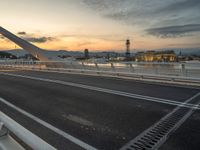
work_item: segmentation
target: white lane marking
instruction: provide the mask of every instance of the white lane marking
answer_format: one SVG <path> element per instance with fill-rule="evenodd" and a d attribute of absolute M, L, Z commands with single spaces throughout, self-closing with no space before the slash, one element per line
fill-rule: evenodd
<path fill-rule="evenodd" d="M 149 150 L 152 149 L 159 149 L 159 148 L 169 137 L 172 133 L 176 130 L 189 118 L 196 108 L 197 105 L 199 105 L 199 101 L 198 104 L 195 104 L 194 107 L 190 108 L 189 109 L 179 120 L 178 122 L 177 117 L 177 116 L 173 118 L 169 119 L 170 116 L 171 117 L 179 110 L 181 106 L 176 107 L 175 109 L 166 115 L 157 122 L 145 130 L 136 137 L 120 148 L 120 150 L 126 150 L 130 148 L 132 144 L 132 146 L 133 146 L 144 137 L 147 133 L 151 133 L 150 137 L 149 135 L 149 139 L 150 139 L 156 135 L 156 134 L 150 132 L 157 127 L 158 127 L 158 125 L 164 122 L 168 125 L 169 125 L 169 123 L 175 120 L 177 120 L 175 124 L 168 131 L 168 132 L 163 135 L 161 135 L 162 137 L 157 142 L 153 142 L 154 144 L 150 145 L 153 147 L 149 148 Z M 200 91 L 199 93 L 197 93 L 193 96 L 186 100 L 184 103 L 186 103 L 193 100 L 199 96 L 200 95 Z M 165 127 L 167 127 L 166 124 Z M 160 132 L 160 130 L 157 131 Z M 168 118 L 168 121 L 165 120 L 167 120 Z M 147 142 L 146 144 L 148 144 Z M 143 146 L 142 144 L 141 146 Z M 180 112 L 179 113 L 180 115 Z"/>
<path fill-rule="evenodd" d="M 17 70 L 8 70 L 2 69 L 4 70 L 0 69 L 0 72 L 15 72 Z"/>
<path fill-rule="evenodd" d="M 62 136 L 72 142 L 87 150 L 97 150 L 97 149 L 78 139 L 63 131 L 46 122 L 35 116 L 16 106 L 2 98 L 0 98 L 0 101 L 10 107 L 14 109 L 19 112 L 35 121 L 49 129 Z"/>
<path fill-rule="evenodd" d="M 76 68 L 75 71 L 69 71 L 71 70 L 65 71 L 60 71 L 62 70 L 57 71 L 55 71 L 59 69 L 53 70 L 49 70 L 33 69 L 35 70 L 28 68 L 23 69 L 25 68 L 21 69 L 20 67 L 19 70 L 26 71 L 44 72 L 56 73 L 65 74 L 71 74 L 75 75 L 74 74 L 90 76 L 95 76 L 100 77 L 98 76 L 104 77 L 108 77 L 120 80 L 126 79 L 131 80 L 135 79 L 134 80 L 137 82 L 147 82 L 145 81 L 150 82 L 147 84 L 151 84 L 153 83 L 159 85 L 165 85 L 167 83 L 168 85 L 166 86 L 175 87 L 182 87 L 191 89 L 189 88 L 191 87 L 186 87 L 189 86 L 194 86 L 191 88 L 195 89 L 199 90 L 200 88 L 196 87 L 197 85 L 187 83 L 183 82 L 167 81 L 161 80 L 149 79 L 133 77 L 124 76 L 120 76 L 109 74 L 99 74 L 97 73 L 98 71 L 95 73 L 97 74 L 92 73 L 88 73 L 80 71 L 76 72 Z"/>
<path fill-rule="evenodd" d="M 7 73 L 1 73 L 0 71 L 0 74 L 5 75 L 16 77 L 24 78 L 33 80 L 37 80 L 41 81 L 54 83 L 63 85 L 67 86 L 78 87 L 76 88 L 81 88 L 94 91 L 102 92 L 110 94 L 132 98 L 142 99 L 143 100 L 155 102 L 160 103 L 172 105 L 184 107 L 188 107 L 190 108 L 194 107 L 194 104 L 192 104 L 181 102 L 165 99 L 153 97 L 147 96 L 136 94 L 125 92 L 114 90 L 103 88 L 92 86 L 81 84 L 69 82 L 67 82 L 59 80 L 55 80 L 42 78 L 30 76 L 24 75 L 15 74 Z"/>

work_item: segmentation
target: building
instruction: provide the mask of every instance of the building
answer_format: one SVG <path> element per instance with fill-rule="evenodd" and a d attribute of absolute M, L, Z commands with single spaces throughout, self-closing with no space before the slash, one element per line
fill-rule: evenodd
<path fill-rule="evenodd" d="M 89 50 L 87 49 L 84 50 L 84 55 L 85 59 L 89 59 Z"/>
<path fill-rule="evenodd" d="M 176 55 L 174 51 L 172 50 L 169 50 L 165 51 L 154 51 L 140 52 L 136 53 L 135 58 L 135 60 L 141 62 L 141 61 L 144 62 L 172 62 L 176 61 Z"/>
<path fill-rule="evenodd" d="M 126 57 L 127 60 L 130 59 L 130 40 L 128 38 L 126 41 L 126 55 L 125 53 Z"/>

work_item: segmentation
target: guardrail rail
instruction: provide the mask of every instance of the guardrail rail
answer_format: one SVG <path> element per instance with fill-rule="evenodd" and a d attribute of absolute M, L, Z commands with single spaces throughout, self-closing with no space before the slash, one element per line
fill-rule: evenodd
<path fill-rule="evenodd" d="M 133 62 L 111 63 L 97 63 L 73 61 L 33 61 L 13 60 L 0 60 L 0 67 L 5 67 L 21 69 L 50 71 L 69 72 L 84 73 L 95 74 L 110 75 L 114 76 L 135 78 L 141 80 L 151 80 L 165 82 L 175 82 L 184 84 L 195 85 L 200 86 L 200 62 L 190 63 L 176 63 L 154 62 Z"/>

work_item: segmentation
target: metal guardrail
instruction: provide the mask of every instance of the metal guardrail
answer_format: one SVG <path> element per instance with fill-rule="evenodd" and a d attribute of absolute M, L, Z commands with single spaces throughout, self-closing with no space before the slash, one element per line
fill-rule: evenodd
<path fill-rule="evenodd" d="M 50 145 L 40 138 L 26 129 L 22 126 L 6 115 L 2 112 L 0 110 L 0 149 L 5 150 L 24 150 L 24 148 L 12 138 L 9 134 L 9 132 L 11 132 L 26 144 L 32 148 L 38 150 L 57 150 L 52 146 Z"/>
<path fill-rule="evenodd" d="M 142 80 L 152 80 L 172 82 L 176 82 L 184 84 L 195 85 L 200 86 L 200 63 L 175 63 L 153 62 L 148 62 L 150 63 L 142 62 L 135 62 L 113 63 L 97 63 L 81 62 L 73 61 L 75 62 L 65 61 L 50 61 L 46 62 L 42 61 L 27 61 L 11 60 L 7 61 L 3 60 L 4 61 L 0 61 L 0 67 L 8 67 L 21 69 L 36 70 L 50 71 L 69 72 L 83 73 L 96 74 L 110 75 L 135 78 Z"/>

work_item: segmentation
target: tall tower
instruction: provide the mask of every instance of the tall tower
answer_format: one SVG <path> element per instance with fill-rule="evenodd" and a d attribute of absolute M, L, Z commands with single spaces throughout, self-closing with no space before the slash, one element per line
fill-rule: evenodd
<path fill-rule="evenodd" d="M 128 38 L 126 41 L 126 59 L 129 59 L 130 57 L 130 40 Z"/>

